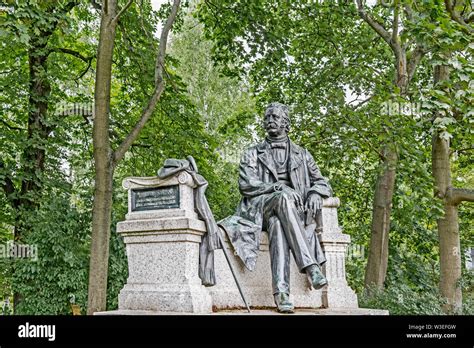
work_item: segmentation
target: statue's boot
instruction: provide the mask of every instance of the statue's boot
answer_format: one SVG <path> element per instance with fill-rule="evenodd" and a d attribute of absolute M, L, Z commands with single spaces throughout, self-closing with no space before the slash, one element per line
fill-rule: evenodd
<path fill-rule="evenodd" d="M 275 293 L 274 296 L 275 302 L 277 306 L 278 312 L 283 313 L 294 313 L 294 307 L 293 303 L 291 303 L 289 299 L 289 295 L 286 293 Z"/>
<path fill-rule="evenodd" d="M 328 284 L 328 282 L 324 275 L 322 273 L 318 265 L 314 264 L 310 266 L 309 266 L 305 269 L 306 273 L 307 274 L 314 289 L 318 290 Z"/>

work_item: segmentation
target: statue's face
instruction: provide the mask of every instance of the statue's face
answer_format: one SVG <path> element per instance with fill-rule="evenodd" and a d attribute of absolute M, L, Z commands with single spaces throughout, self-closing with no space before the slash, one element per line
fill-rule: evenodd
<path fill-rule="evenodd" d="M 283 110 L 279 108 L 269 108 L 266 112 L 264 118 L 264 127 L 268 135 L 273 136 L 280 136 L 287 133 L 286 124 Z"/>

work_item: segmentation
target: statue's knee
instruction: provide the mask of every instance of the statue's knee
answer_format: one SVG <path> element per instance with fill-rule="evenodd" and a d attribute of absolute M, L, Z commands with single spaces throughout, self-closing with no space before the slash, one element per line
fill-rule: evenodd
<path fill-rule="evenodd" d="M 286 212 L 296 206 L 297 202 L 296 204 L 295 197 L 290 193 L 286 192 L 282 192 L 278 197 L 278 211 L 283 211 L 285 215 L 287 213 Z"/>
<path fill-rule="evenodd" d="M 281 223 L 278 217 L 276 216 L 271 216 L 268 221 L 268 222 L 269 229 L 272 229 L 281 225 Z"/>
<path fill-rule="evenodd" d="M 278 199 L 282 201 L 288 201 L 292 199 L 291 195 L 288 192 L 284 191 L 278 191 L 277 194 Z"/>

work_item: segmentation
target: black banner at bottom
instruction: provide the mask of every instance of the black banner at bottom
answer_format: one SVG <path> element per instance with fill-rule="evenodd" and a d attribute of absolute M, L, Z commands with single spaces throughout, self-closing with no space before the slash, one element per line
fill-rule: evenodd
<path fill-rule="evenodd" d="M 142 345 L 165 345 L 228 344 L 282 344 L 290 346 L 316 346 L 337 344 L 346 346 L 361 345 L 404 345 L 455 346 L 474 347 L 474 316 L 339 316 L 293 315 L 263 316 L 253 315 L 164 315 L 161 316 L 0 316 L 0 347 L 5 348 L 17 346 L 52 346 L 129 345 L 134 347 Z"/>

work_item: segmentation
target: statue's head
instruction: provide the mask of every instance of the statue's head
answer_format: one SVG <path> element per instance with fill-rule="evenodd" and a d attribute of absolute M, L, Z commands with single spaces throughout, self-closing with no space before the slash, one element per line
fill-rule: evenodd
<path fill-rule="evenodd" d="M 267 132 L 269 136 L 280 136 L 284 134 L 288 134 L 290 127 L 289 108 L 285 105 L 277 102 L 273 102 L 267 106 L 264 118 L 264 127 Z"/>

